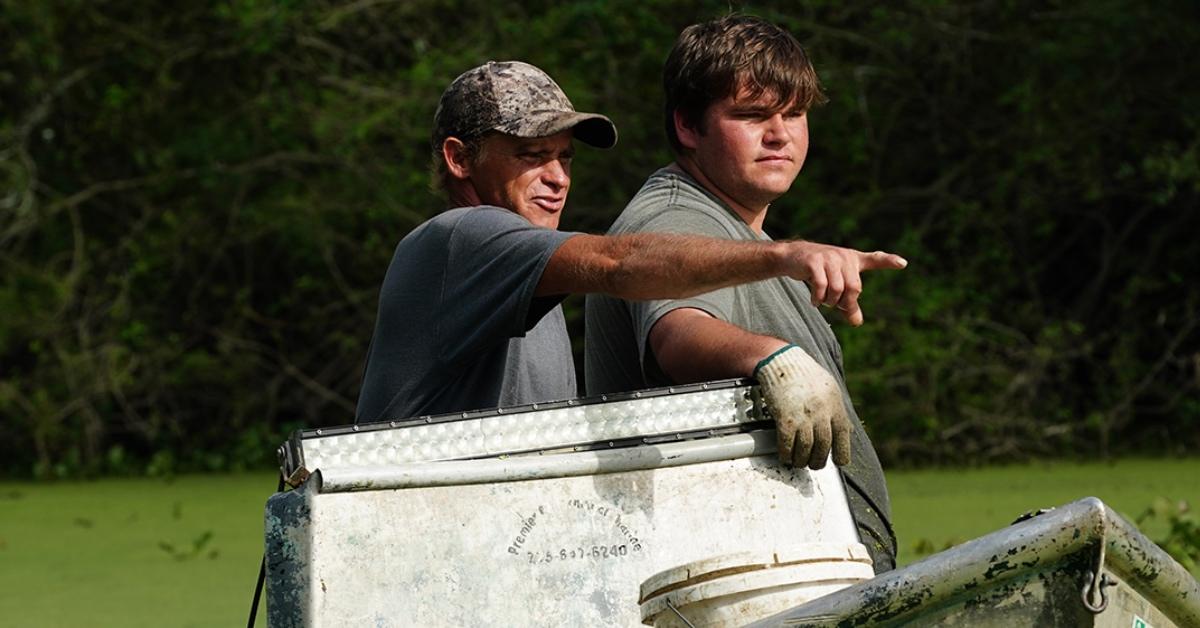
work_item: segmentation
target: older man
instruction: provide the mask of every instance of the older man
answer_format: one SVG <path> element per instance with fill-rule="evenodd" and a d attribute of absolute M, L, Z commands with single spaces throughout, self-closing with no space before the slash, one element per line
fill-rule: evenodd
<path fill-rule="evenodd" d="M 586 308 L 586 373 L 588 394 L 734 377 L 756 377 L 779 426 L 779 449 L 786 462 L 820 468 L 830 451 L 843 472 L 852 513 L 879 572 L 893 567 L 896 549 L 887 490 L 877 456 L 853 408 L 844 379 L 840 345 L 816 306 L 836 306 L 853 325 L 863 322 L 858 302 L 862 270 L 904 267 L 904 259 L 885 253 L 866 253 L 829 247 L 827 262 L 808 277 L 785 277 L 723 289 L 686 299 L 631 301 L 604 295 L 589 296 Z M 685 28 L 669 56 L 664 70 L 666 128 L 677 159 L 651 176 L 613 225 L 610 234 L 673 233 L 763 244 L 771 241 L 762 228 L 771 202 L 786 193 L 803 166 L 808 148 L 808 108 L 824 99 L 815 72 L 800 44 L 787 31 L 753 17 L 733 16 Z"/>

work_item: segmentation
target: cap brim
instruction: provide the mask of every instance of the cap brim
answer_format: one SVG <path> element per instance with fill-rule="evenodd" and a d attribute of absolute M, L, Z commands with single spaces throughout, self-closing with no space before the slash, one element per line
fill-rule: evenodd
<path fill-rule="evenodd" d="M 494 129 L 517 137 L 532 138 L 553 135 L 565 130 L 571 129 L 575 138 L 585 143 L 598 148 L 611 148 L 617 141 L 617 130 L 614 123 L 607 117 L 599 114 L 567 111 L 542 111 L 528 114 L 511 123 L 499 125 Z"/>

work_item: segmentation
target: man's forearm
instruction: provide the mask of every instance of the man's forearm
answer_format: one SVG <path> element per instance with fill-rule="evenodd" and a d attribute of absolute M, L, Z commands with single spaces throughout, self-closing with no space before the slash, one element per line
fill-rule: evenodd
<path fill-rule="evenodd" d="M 600 278 L 602 292 L 628 300 L 684 298 L 730 286 L 787 275 L 786 245 L 769 242 L 743 242 L 693 236 L 669 234 L 640 233 L 604 238 L 604 254 L 611 260 L 609 268 Z"/>
<path fill-rule="evenodd" d="M 852 249 L 804 241 L 749 242 L 673 234 L 640 233 L 616 236 L 576 235 L 564 242 L 553 255 L 543 272 L 536 289 L 537 296 L 600 292 L 629 300 L 684 298 L 731 286 L 783 276 L 808 282 L 815 303 L 837 307 L 853 325 L 861 324 L 863 317 L 857 302 L 862 289 L 861 272 L 866 270 L 903 268 L 907 262 L 901 257 L 879 251 L 868 253 Z"/>
<path fill-rule="evenodd" d="M 681 308 L 664 315 L 652 328 L 647 342 L 659 367 L 674 383 L 688 383 L 751 376 L 760 361 L 788 344 L 783 340 L 754 333 L 693 308 Z"/>
<path fill-rule="evenodd" d="M 768 242 L 743 242 L 674 234 L 640 233 L 616 236 L 597 236 L 582 234 L 572 237 L 561 245 L 547 265 L 537 289 L 537 294 L 603 293 L 629 300 L 684 298 L 730 286 L 780 276 L 787 273 L 786 245 Z"/>

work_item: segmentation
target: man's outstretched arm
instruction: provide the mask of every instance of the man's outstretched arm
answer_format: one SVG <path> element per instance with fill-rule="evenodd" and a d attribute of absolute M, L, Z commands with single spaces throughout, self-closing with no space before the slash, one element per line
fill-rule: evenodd
<path fill-rule="evenodd" d="M 628 300 L 684 298 L 730 286 L 783 276 L 807 282 L 813 295 L 813 303 L 838 307 L 851 324 L 860 325 L 863 319 L 857 301 L 862 289 L 861 271 L 904 268 L 907 262 L 899 256 L 879 251 L 869 253 L 846 248 L 804 241 L 747 242 L 674 234 L 641 233 L 615 236 L 576 235 L 564 242 L 552 256 L 543 273 L 536 290 L 538 296 L 575 293 L 604 293 Z"/>

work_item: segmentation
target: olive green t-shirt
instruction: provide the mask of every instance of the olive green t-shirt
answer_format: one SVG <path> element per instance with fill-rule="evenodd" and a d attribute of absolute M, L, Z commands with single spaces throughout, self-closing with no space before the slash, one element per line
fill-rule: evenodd
<path fill-rule="evenodd" d="M 586 391 L 591 395 L 663 386 L 674 384 L 660 369 L 647 342 L 651 328 L 663 315 L 678 308 L 695 308 L 754 333 L 776 337 L 799 346 L 835 376 L 842 389 L 844 401 L 855 426 L 852 443 L 852 463 L 843 469 L 849 501 L 864 543 L 870 550 L 878 572 L 893 568 L 896 546 L 890 523 L 890 505 L 882 470 L 872 445 L 856 413 L 845 384 L 841 348 L 828 323 L 812 303 L 807 284 L 788 278 L 778 278 L 726 288 L 686 299 L 627 301 L 604 295 L 589 295 L 586 302 L 585 369 Z M 685 173 L 671 166 L 654 172 L 610 228 L 609 235 L 645 232 L 687 234 L 734 240 L 770 240 L 767 236 L 755 232 L 722 202 Z"/>

